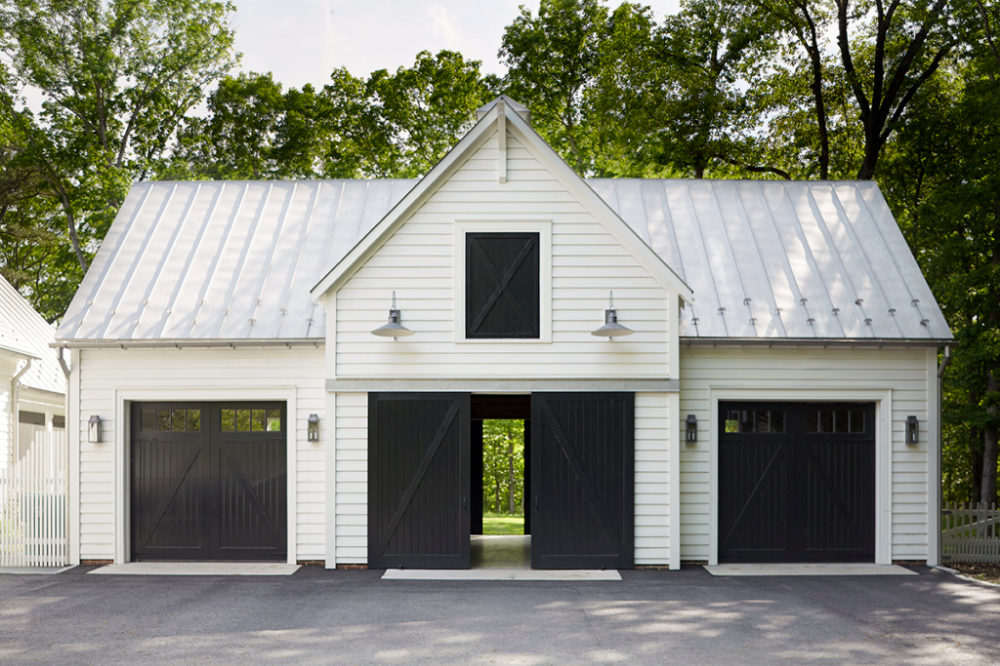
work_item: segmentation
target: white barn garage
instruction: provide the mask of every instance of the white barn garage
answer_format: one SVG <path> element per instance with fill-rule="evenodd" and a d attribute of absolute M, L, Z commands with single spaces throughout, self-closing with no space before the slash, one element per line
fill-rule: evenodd
<path fill-rule="evenodd" d="M 481 452 L 481 418 L 520 418 L 530 424 L 530 471 L 526 477 L 533 566 L 545 568 L 679 566 L 682 561 L 937 561 L 939 453 L 937 355 L 952 335 L 874 182 L 583 180 L 531 129 L 527 110 L 503 97 L 481 109 L 479 123 L 421 181 L 165 182 L 135 184 L 56 335 L 71 351 L 71 560 L 124 562 L 136 559 L 272 559 L 356 566 L 467 567 L 476 506 L 475 464 Z M 391 306 L 400 327 L 396 338 L 375 334 Z M 594 334 L 614 314 L 627 335 Z"/>

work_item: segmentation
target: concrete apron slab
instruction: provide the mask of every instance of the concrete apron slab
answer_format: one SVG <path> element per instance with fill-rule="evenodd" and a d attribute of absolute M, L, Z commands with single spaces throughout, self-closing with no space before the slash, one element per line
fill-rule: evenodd
<path fill-rule="evenodd" d="M 123 575 L 200 576 L 289 576 L 299 569 L 301 565 L 293 565 L 278 563 L 244 562 L 134 562 L 130 563 L 106 565 L 88 572 L 88 574 Z"/>
<path fill-rule="evenodd" d="M 899 565 L 880 565 L 869 563 L 769 563 L 765 564 L 726 564 L 711 566 L 704 566 L 705 570 L 715 576 L 880 576 L 917 575 L 917 573 Z"/>
<path fill-rule="evenodd" d="M 563 581 L 621 581 L 621 577 L 617 570 L 536 570 L 520 568 L 480 568 L 482 569 L 452 570 L 390 569 L 382 575 L 382 580 L 446 580 L 450 581 L 461 580 Z"/>
<path fill-rule="evenodd" d="M 62 567 L 0 567 L 0 574 L 27 575 L 36 575 L 57 574 L 75 568 L 74 566 L 66 566 Z"/>

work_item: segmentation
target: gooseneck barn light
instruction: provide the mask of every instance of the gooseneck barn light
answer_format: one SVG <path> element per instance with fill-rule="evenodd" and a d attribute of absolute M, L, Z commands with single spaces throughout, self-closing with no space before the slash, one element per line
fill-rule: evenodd
<path fill-rule="evenodd" d="M 413 331 L 403 326 L 400 322 L 400 312 L 396 306 L 396 294 L 393 290 L 392 299 L 392 305 L 390 310 L 387 323 L 371 331 L 372 334 L 381 337 L 391 337 L 394 339 L 413 335 Z"/>
<path fill-rule="evenodd" d="M 609 307 L 605 312 L 605 324 L 599 328 L 591 332 L 592 335 L 600 337 L 607 337 L 611 339 L 618 337 L 630 335 L 635 332 L 619 323 L 618 324 L 616 312 L 613 303 L 613 292 L 609 292 Z"/>
<path fill-rule="evenodd" d="M 101 443 L 102 439 L 102 435 L 101 418 L 97 415 L 92 415 L 88 422 L 89 426 L 88 430 L 89 436 L 88 438 L 90 443 Z"/>

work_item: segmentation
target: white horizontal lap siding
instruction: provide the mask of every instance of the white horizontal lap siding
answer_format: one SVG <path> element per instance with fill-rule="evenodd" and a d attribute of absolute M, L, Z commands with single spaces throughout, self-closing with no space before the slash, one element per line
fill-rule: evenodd
<path fill-rule="evenodd" d="M 321 443 L 309 443 L 307 435 L 308 415 L 315 413 L 325 417 L 324 352 L 323 348 L 271 349 L 240 349 L 80 350 L 79 434 L 80 440 L 80 558 L 102 560 L 115 558 L 116 519 L 116 457 L 115 442 L 128 413 L 117 413 L 116 396 L 161 394 L 167 401 L 184 400 L 184 390 L 198 391 L 201 400 L 207 393 L 212 401 L 249 399 L 239 395 L 239 391 L 294 391 L 296 413 L 288 415 L 295 433 L 296 448 L 295 473 L 296 558 L 300 560 L 322 560 L 325 556 L 325 454 Z M 88 442 L 87 422 L 91 414 L 102 417 L 103 443 L 93 444 Z M 117 501 L 128 504 L 128 497 L 122 496 Z M 131 544 L 124 544 L 126 553 Z"/>
<path fill-rule="evenodd" d="M 681 445 L 680 463 L 681 523 L 681 559 L 701 561 L 709 559 L 710 517 L 711 510 L 709 484 L 713 462 L 710 458 L 711 390 L 755 389 L 787 392 L 787 400 L 795 402 L 798 391 L 829 391 L 830 399 L 851 401 L 851 391 L 889 392 L 892 409 L 890 416 L 891 484 L 888 506 L 883 506 L 891 525 L 891 559 L 927 559 L 928 455 L 931 434 L 926 431 L 934 405 L 929 404 L 931 395 L 928 383 L 928 350 L 920 349 L 718 348 L 687 347 L 682 343 L 680 351 L 680 415 L 694 414 L 698 420 L 698 443 Z M 906 417 L 911 414 L 917 416 L 921 429 L 919 445 L 910 447 L 904 440 Z"/>
<path fill-rule="evenodd" d="M 509 134 L 507 142 L 507 183 L 497 182 L 498 148 L 495 136 L 444 182 L 336 293 L 336 376 L 343 377 L 467 378 L 472 377 L 629 377 L 666 378 L 668 369 L 667 293 L 645 269 L 564 186 Z M 456 342 L 456 280 L 465 280 L 456 274 L 456 221 L 472 229 L 502 230 L 505 222 L 551 222 L 551 257 L 541 257 L 551 264 L 551 342 L 509 341 Z M 589 334 L 601 325 L 611 289 L 620 321 L 637 333 L 613 342 Z M 395 290 L 403 324 L 416 333 L 398 341 L 372 336 L 370 331 L 384 323 Z"/>
<path fill-rule="evenodd" d="M 336 397 L 336 564 L 367 564 L 367 516 L 368 412 L 368 397 L 366 393 L 338 393 Z"/>
<path fill-rule="evenodd" d="M 667 565 L 670 559 L 669 450 L 668 393 L 636 393 L 635 398 L 635 498 L 634 542 L 636 565 Z"/>

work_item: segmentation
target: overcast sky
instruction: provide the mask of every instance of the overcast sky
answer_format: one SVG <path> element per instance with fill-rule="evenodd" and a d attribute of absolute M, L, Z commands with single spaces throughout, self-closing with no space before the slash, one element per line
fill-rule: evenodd
<path fill-rule="evenodd" d="M 390 69 L 412 65 L 416 54 L 424 49 L 434 53 L 444 49 L 460 51 L 466 58 L 482 60 L 482 71 L 501 74 L 504 70 L 497 58 L 503 30 L 518 14 L 518 6 L 522 3 L 537 13 L 538 0 L 288 0 L 234 0 L 238 10 L 234 20 L 237 50 L 243 53 L 241 69 L 245 71 L 272 72 L 276 80 L 288 86 L 300 87 L 305 83 L 323 86 L 334 67 L 345 66 L 356 76 L 366 76 L 376 69 Z M 652 7 L 658 21 L 665 13 L 677 11 L 678 0 L 657 0 L 645 3 Z M 620 0 L 611 0 L 609 6 L 616 7 Z"/>

